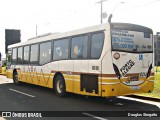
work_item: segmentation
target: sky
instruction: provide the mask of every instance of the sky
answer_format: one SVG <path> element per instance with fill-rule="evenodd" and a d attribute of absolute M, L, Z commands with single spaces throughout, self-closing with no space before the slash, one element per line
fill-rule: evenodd
<path fill-rule="evenodd" d="M 99 0 L 0 0 L 0 43 L 1 43 L 0 47 L 0 51 L 5 58 L 5 29 L 17 29 L 21 30 L 21 42 L 27 41 L 27 39 L 31 38 L 36 36 L 36 25 L 37 27 L 37 34 L 39 35 L 47 33 L 64 32 L 85 27 L 91 26 L 95 25 L 100 24 L 100 4 L 98 4 Z M 142 25 L 153 29 L 154 34 L 160 30 L 160 13 L 159 15 L 160 9 L 160 0 L 106 0 L 103 4 L 103 11 L 108 15 L 113 14 L 112 22 L 117 22 L 130 23 Z M 107 18 L 103 19 L 103 23 L 107 23 Z"/>

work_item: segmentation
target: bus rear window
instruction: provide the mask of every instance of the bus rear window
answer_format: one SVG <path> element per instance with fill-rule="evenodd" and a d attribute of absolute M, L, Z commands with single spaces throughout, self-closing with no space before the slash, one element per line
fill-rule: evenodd
<path fill-rule="evenodd" d="M 112 29 L 112 50 L 115 51 L 133 52 L 150 52 L 154 51 L 152 49 L 152 34 L 150 33 L 140 32 L 134 31 L 122 30 Z"/>
<path fill-rule="evenodd" d="M 144 38 L 150 38 L 150 33 L 144 32 Z"/>

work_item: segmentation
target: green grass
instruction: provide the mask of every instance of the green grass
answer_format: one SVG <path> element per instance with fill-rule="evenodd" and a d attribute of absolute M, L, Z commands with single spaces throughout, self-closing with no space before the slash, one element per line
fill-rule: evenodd
<path fill-rule="evenodd" d="M 156 72 L 160 72 L 160 67 L 156 67 L 155 65 L 154 70 Z"/>
<path fill-rule="evenodd" d="M 160 99 L 160 71 L 158 72 L 157 73 L 155 72 L 155 78 L 154 78 L 154 90 L 150 93 L 137 94 L 141 96 L 146 96 L 147 97 L 159 98 Z M 159 67 L 160 68 L 160 67 Z M 160 70 L 160 69 L 159 70 Z"/>

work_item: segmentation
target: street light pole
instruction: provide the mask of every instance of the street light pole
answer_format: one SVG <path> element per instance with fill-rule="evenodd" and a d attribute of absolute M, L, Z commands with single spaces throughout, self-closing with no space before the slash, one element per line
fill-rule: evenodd
<path fill-rule="evenodd" d="M 100 3 L 101 5 L 100 18 L 101 18 L 100 22 L 102 25 L 103 21 L 103 17 L 102 19 L 103 13 L 103 2 L 108 1 L 106 0 L 102 0 L 96 3 Z"/>

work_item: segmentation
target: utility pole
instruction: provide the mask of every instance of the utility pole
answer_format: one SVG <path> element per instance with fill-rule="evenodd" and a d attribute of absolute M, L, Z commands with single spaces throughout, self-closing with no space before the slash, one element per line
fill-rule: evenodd
<path fill-rule="evenodd" d="M 36 26 L 36 38 L 37 36 L 37 24 Z"/>
<path fill-rule="evenodd" d="M 103 13 L 103 2 L 108 1 L 106 0 L 101 0 L 98 2 L 97 3 L 101 4 L 101 5 L 100 18 L 101 18 L 100 22 L 102 25 L 103 21 L 103 17 L 102 19 Z"/>

